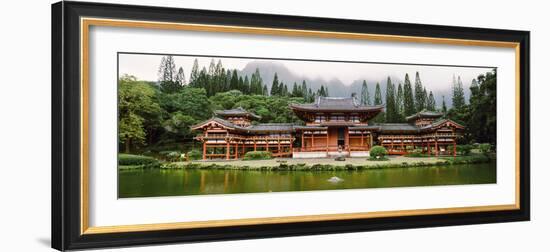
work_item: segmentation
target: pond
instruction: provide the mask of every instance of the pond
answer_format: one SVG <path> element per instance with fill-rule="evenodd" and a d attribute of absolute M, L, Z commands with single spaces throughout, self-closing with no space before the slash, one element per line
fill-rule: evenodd
<path fill-rule="evenodd" d="M 167 196 L 242 193 L 324 190 L 419 186 L 477 184 L 496 183 L 496 163 L 492 163 L 402 168 L 366 169 L 355 171 L 267 171 L 233 170 L 199 169 L 158 169 L 124 170 L 119 172 L 119 198 L 136 197 Z"/>

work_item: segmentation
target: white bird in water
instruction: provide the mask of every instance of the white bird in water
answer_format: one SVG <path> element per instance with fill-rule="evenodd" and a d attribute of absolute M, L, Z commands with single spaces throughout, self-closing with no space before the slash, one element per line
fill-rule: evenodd
<path fill-rule="evenodd" d="M 332 177 L 326 181 L 333 183 L 337 183 L 342 181 L 344 180 L 338 177 L 334 176 Z"/>

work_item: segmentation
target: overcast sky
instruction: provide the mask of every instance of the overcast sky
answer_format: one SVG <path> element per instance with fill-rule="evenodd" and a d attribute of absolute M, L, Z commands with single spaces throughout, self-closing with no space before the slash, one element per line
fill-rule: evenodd
<path fill-rule="evenodd" d="M 414 84 L 414 76 L 416 71 L 419 71 L 423 85 L 430 90 L 448 90 L 451 86 L 453 74 L 462 78 L 465 88 L 468 88 L 472 79 L 491 70 L 491 68 L 467 67 L 427 66 L 396 64 L 354 63 L 330 62 L 300 61 L 294 60 L 260 60 L 263 61 L 272 61 L 283 65 L 296 75 L 312 79 L 321 78 L 328 81 L 334 79 L 340 79 L 344 84 L 349 85 L 355 80 L 366 78 L 372 80 L 379 80 L 389 76 L 396 76 L 402 79 L 407 72 L 411 79 L 411 83 Z M 157 74 L 162 55 L 126 54 L 119 54 L 119 74 L 127 74 L 136 76 L 139 80 L 156 81 L 158 78 Z M 188 80 L 194 59 L 197 58 L 201 69 L 204 65 L 207 69 L 213 57 L 178 56 L 174 56 L 175 62 L 178 68 L 182 66 L 186 77 Z M 221 59 L 223 66 L 227 69 L 236 69 L 241 70 L 250 62 L 259 60 L 255 59 L 230 58 L 214 58 L 216 62 Z"/>

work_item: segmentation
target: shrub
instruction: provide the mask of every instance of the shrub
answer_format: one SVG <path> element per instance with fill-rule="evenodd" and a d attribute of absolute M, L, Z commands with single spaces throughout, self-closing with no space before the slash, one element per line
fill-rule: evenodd
<path fill-rule="evenodd" d="M 387 152 L 385 148 L 381 146 L 373 146 L 370 150 L 369 154 L 370 154 L 371 159 L 384 159 L 384 158 L 387 154 Z"/>
<path fill-rule="evenodd" d="M 473 149 L 473 146 L 471 145 L 458 145 L 456 146 L 457 152 L 461 155 L 468 155 L 470 154 L 472 149 Z"/>
<path fill-rule="evenodd" d="M 170 161 L 171 162 L 179 161 L 181 158 L 181 153 L 178 151 L 173 151 L 166 154 L 166 160 Z"/>
<path fill-rule="evenodd" d="M 481 153 L 486 154 L 490 152 L 491 150 L 491 145 L 488 143 L 482 143 L 484 144 L 479 144 L 479 149 Z"/>
<path fill-rule="evenodd" d="M 159 164 L 158 160 L 155 159 L 151 157 L 138 155 L 126 154 L 118 154 L 118 164 L 122 166 L 136 166 L 149 167 L 158 166 Z"/>
<path fill-rule="evenodd" d="M 421 150 L 413 150 L 415 151 L 406 154 L 405 156 L 408 157 L 429 157 L 429 155 L 424 153 L 423 154 Z"/>
<path fill-rule="evenodd" d="M 202 159 L 202 153 L 198 150 L 192 150 L 188 152 L 187 151 L 187 156 L 188 160 L 197 160 Z"/>
<path fill-rule="evenodd" d="M 243 160 L 260 160 L 271 159 L 272 157 L 271 152 L 267 151 L 249 151 L 251 152 L 247 152 L 244 157 Z"/>

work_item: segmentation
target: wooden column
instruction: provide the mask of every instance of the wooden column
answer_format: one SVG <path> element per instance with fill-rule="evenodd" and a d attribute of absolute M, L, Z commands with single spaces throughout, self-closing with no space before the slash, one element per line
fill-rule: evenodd
<path fill-rule="evenodd" d="M 203 143 L 203 160 L 206 160 L 206 152 L 207 146 L 206 148 L 207 144 L 206 146 L 206 139 Z"/>
<path fill-rule="evenodd" d="M 404 138 L 401 138 L 401 144 L 402 152 L 406 151 L 405 150 L 404 142 Z"/>
<path fill-rule="evenodd" d="M 327 127 L 326 138 L 326 152 L 328 158 L 329 146 L 329 138 L 328 133 L 328 129 Z"/>
<path fill-rule="evenodd" d="M 280 135 L 278 138 L 278 153 L 279 157 L 281 154 L 281 150 L 280 139 Z"/>
<path fill-rule="evenodd" d="M 428 155 L 431 155 L 431 148 L 429 140 L 429 138 L 427 142 Z"/>
<path fill-rule="evenodd" d="M 453 138 L 453 156 L 456 157 L 456 139 Z"/>
<path fill-rule="evenodd" d="M 255 138 L 253 143 L 254 145 L 254 151 L 258 150 L 257 149 L 256 139 Z"/>
<path fill-rule="evenodd" d="M 436 157 L 439 156 L 439 146 L 437 144 L 437 136 L 435 139 L 435 155 Z"/>
<path fill-rule="evenodd" d="M 239 151 L 238 147 L 238 143 L 236 143 L 235 146 L 235 159 L 238 159 L 238 149 Z"/>
<path fill-rule="evenodd" d="M 364 142 L 364 133 L 365 132 L 361 131 L 361 140 L 360 144 L 363 148 Z"/>
<path fill-rule="evenodd" d="M 311 146 L 314 147 L 314 134 L 315 136 L 314 132 L 312 132 L 311 137 Z"/>
<path fill-rule="evenodd" d="M 245 147 L 246 143 L 244 142 L 243 141 L 242 148 L 242 154 L 243 158 L 245 154 Z"/>
<path fill-rule="evenodd" d="M 305 131 L 302 131 L 301 138 L 301 148 L 303 152 L 305 148 L 304 143 L 304 137 Z"/>
<path fill-rule="evenodd" d="M 227 141 L 226 148 L 226 160 L 229 160 L 230 158 L 230 145 L 229 140 L 225 140 Z"/>

